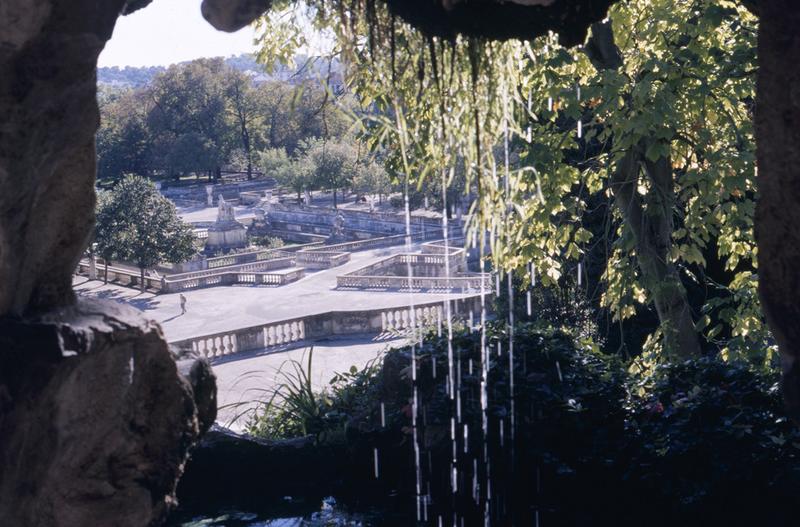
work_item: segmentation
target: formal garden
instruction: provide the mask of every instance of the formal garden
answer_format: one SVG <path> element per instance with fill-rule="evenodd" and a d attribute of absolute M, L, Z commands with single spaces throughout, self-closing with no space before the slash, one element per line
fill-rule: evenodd
<path fill-rule="evenodd" d="M 800 409 L 796 248 L 797 74 L 777 67 L 779 57 L 800 56 L 797 37 L 778 20 L 800 20 L 795 8 L 779 0 L 468 0 L 277 0 L 262 2 L 205 0 L 202 15 L 216 27 L 230 32 L 251 24 L 256 53 L 224 58 L 201 58 L 162 67 L 100 69 L 97 93 L 96 176 L 72 233 L 42 238 L 42 244 L 82 245 L 64 258 L 71 284 L 18 280 L 24 292 L 0 297 L 0 432 L 10 423 L 24 432 L 0 437 L 0 462 L 22 451 L 9 476 L 0 475 L 0 496 L 24 502 L 10 519 L 64 517 L 67 526 L 125 515 L 122 525 L 217 526 L 617 526 L 796 525 L 800 479 Z M 70 481 L 78 471 L 94 478 L 70 494 L 35 485 L 51 466 Z M 19 253 L 33 270 L 59 270 L 59 260 L 44 250 Z M 14 362 L 32 335 L 58 352 L 38 352 L 31 367 Z M 35 368 L 57 358 L 85 369 L 37 378 Z M 19 498 L 42 493 L 49 509 Z M 33 456 L 30 437 L 50 454 Z M 53 420 L 45 432 L 25 423 Z M 780 92 L 781 74 L 795 79 Z M 328 52 L 308 54 L 322 40 Z"/>
<path fill-rule="evenodd" d="M 757 296 L 758 267 L 753 228 L 757 190 L 753 124 L 755 88 L 757 19 L 734 1 L 641 1 L 617 3 L 604 21 L 593 25 L 583 46 L 565 48 L 554 34 L 526 42 L 491 43 L 433 38 L 385 16 L 385 11 L 332 10 L 312 1 L 307 9 L 293 5 L 260 23 L 265 35 L 285 35 L 272 29 L 288 17 L 298 29 L 309 22 L 334 32 L 351 75 L 357 135 L 407 197 L 435 184 L 446 217 L 449 183 L 471 198 L 466 244 L 482 248 L 482 269 L 493 273 L 475 320 L 448 316 L 447 323 L 411 329 L 411 345 L 390 350 L 376 362 L 335 375 L 323 391 L 311 387 L 313 348 L 302 361 L 287 361 L 278 388 L 265 395 L 247 430 L 262 447 L 256 467 L 222 471 L 221 479 L 254 481 L 280 455 L 321 474 L 314 481 L 265 484 L 252 493 L 209 496 L 197 484 L 186 483 L 184 495 L 252 505 L 254 496 L 279 497 L 286 487 L 311 496 L 335 495 L 339 506 L 362 515 L 346 520 L 368 524 L 490 525 L 615 525 L 790 524 L 795 491 L 800 483 L 800 433 L 784 411 L 776 343 L 766 325 Z M 198 453 L 195 468 L 200 473 L 217 469 L 206 453 Z M 261 53 L 287 53 L 281 42 L 266 39 Z M 300 441 L 297 452 L 286 454 L 280 446 Z M 366 49 L 352 45 L 362 34 L 370 39 Z M 294 43 L 306 37 L 297 29 Z"/>

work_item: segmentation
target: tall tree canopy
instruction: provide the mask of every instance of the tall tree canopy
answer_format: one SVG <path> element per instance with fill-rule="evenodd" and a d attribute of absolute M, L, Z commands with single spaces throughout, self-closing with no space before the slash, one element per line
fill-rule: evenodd
<path fill-rule="evenodd" d="M 606 23 L 595 24 L 584 46 L 564 48 L 551 36 L 527 42 L 486 43 L 464 38 L 443 39 L 423 35 L 395 19 L 378 5 L 374 9 L 357 2 L 332 7 L 315 1 L 304 15 L 334 32 L 351 66 L 350 82 L 363 105 L 378 110 L 366 116 L 362 133 L 387 150 L 387 166 L 418 186 L 429 180 L 451 182 L 461 164 L 469 182 L 466 188 L 477 193 L 471 223 L 478 233 L 488 232 L 496 265 L 531 283 L 534 272 L 545 285 L 557 284 L 590 266 L 602 269 L 589 286 L 615 318 L 623 321 L 649 305 L 661 322 L 646 347 L 664 357 L 687 357 L 713 347 L 726 354 L 773 351 L 756 296 L 757 264 L 752 229 L 753 204 L 756 197 L 752 113 L 754 90 L 756 19 L 736 2 L 721 0 L 634 0 L 614 5 Z M 599 222 L 595 211 L 606 211 Z"/>
<path fill-rule="evenodd" d="M 100 96 L 101 126 L 97 134 L 98 176 L 101 181 L 117 181 L 129 173 L 144 176 L 177 177 L 187 174 L 218 176 L 224 166 L 244 171 L 251 176 L 260 151 L 281 147 L 293 156 L 302 142 L 315 137 L 342 140 L 352 124 L 352 96 L 334 93 L 314 79 L 299 80 L 293 83 L 281 81 L 256 82 L 251 76 L 234 68 L 218 58 L 197 60 L 172 66 L 155 76 L 149 84 L 134 89 L 116 90 L 106 87 Z"/>

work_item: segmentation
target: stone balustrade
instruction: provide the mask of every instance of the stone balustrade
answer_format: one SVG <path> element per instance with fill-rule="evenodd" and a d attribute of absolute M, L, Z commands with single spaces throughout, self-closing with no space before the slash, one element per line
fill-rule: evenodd
<path fill-rule="evenodd" d="M 421 245 L 422 252 L 428 254 L 447 254 L 448 250 L 450 252 L 461 250 L 464 250 L 465 242 L 464 238 L 449 239 L 446 247 L 444 239 L 426 242 Z"/>
<path fill-rule="evenodd" d="M 297 265 L 310 269 L 327 269 L 347 263 L 350 259 L 350 252 L 339 252 L 316 250 L 311 251 L 303 251 L 296 253 L 296 259 Z"/>
<path fill-rule="evenodd" d="M 256 272 L 270 271 L 295 266 L 295 259 L 291 253 L 283 253 L 273 258 L 254 262 L 227 266 L 223 268 L 216 268 L 203 271 L 198 271 L 176 274 L 172 274 L 165 278 L 167 282 L 193 278 L 199 278 L 229 273 L 244 272 Z"/>
<path fill-rule="evenodd" d="M 451 302 L 451 312 L 454 318 L 472 320 L 480 310 L 480 296 L 419 304 L 412 308 L 408 306 L 360 311 L 335 311 L 278 321 L 176 341 L 170 343 L 182 349 L 190 349 L 210 359 L 220 358 L 242 352 L 268 350 L 308 340 L 340 335 L 371 334 L 394 334 L 407 331 L 415 327 L 441 326 L 446 311 L 445 302 Z M 485 305 L 490 305 L 488 294 Z"/>
<path fill-rule="evenodd" d="M 491 274 L 485 273 L 482 279 L 480 275 L 472 274 L 465 276 L 441 277 L 421 277 L 385 276 L 343 275 L 337 277 L 337 288 L 394 290 L 407 290 L 432 293 L 451 293 L 458 292 L 467 294 L 481 290 L 482 285 L 485 289 L 491 288 Z"/>
<path fill-rule="evenodd" d="M 290 252 L 281 247 L 280 249 L 268 249 L 231 254 L 223 256 L 207 258 L 207 268 L 212 269 L 231 266 L 253 262 L 286 257 Z"/>
<path fill-rule="evenodd" d="M 175 279 L 164 280 L 162 292 L 172 293 L 207 287 L 240 284 L 281 286 L 298 280 L 304 276 L 304 268 L 300 268 L 280 273 L 254 272 L 249 272 L 245 269 L 235 272 L 208 272 L 204 275 L 174 280 Z"/>
<path fill-rule="evenodd" d="M 108 282 L 133 287 L 138 287 L 140 283 L 141 277 L 139 272 L 129 270 L 113 266 L 108 266 Z M 156 292 L 162 292 L 162 279 L 146 275 L 145 278 L 145 289 Z M 88 276 L 90 266 L 89 262 L 81 259 L 76 270 L 78 275 Z M 105 280 L 105 276 L 106 270 L 104 265 L 96 264 L 96 275 L 98 280 Z"/>

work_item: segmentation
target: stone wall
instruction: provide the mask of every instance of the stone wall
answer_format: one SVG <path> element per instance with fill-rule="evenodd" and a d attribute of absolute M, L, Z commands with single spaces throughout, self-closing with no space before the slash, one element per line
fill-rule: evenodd
<path fill-rule="evenodd" d="M 140 527 L 159 524 L 174 503 L 174 489 L 192 443 L 213 423 L 216 413 L 216 390 L 213 375 L 207 363 L 190 357 L 177 361 L 168 348 L 158 324 L 145 320 L 137 310 L 117 302 L 82 300 L 74 306 L 23 319 L 0 319 L 0 512 L 0 525 L 19 527 L 65 527 L 113 525 L 117 527 Z"/>

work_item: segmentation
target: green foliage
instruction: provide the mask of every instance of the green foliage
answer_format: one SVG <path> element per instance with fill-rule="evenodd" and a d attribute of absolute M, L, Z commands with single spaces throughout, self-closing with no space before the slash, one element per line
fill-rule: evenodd
<path fill-rule="evenodd" d="M 250 236 L 250 240 L 252 244 L 265 248 L 270 249 L 278 249 L 284 247 L 285 243 L 283 239 L 273 236 L 265 235 L 263 236 Z"/>
<path fill-rule="evenodd" d="M 487 380 L 488 451 L 497 488 L 534 489 L 540 481 L 545 493 L 508 495 L 509 515 L 524 519 L 534 498 L 547 510 L 556 511 L 561 525 L 585 525 L 599 515 L 611 516 L 618 525 L 641 525 L 645 516 L 653 526 L 700 525 L 711 522 L 784 525 L 793 512 L 793 494 L 800 483 L 800 432 L 785 418 L 777 385 L 778 373 L 740 362 L 705 357 L 658 367 L 644 374 L 626 372 L 618 360 L 601 354 L 561 331 L 545 330 L 533 323 L 521 323 L 514 328 L 514 404 L 511 400 L 507 327 L 494 323 L 487 328 L 489 370 Z M 413 493 L 415 478 L 411 456 L 412 351 L 406 347 L 388 351 L 381 367 L 336 376 L 332 382 L 338 386 L 331 396 L 315 396 L 319 407 L 292 415 L 311 415 L 324 431 L 319 437 L 340 439 L 344 430 L 354 460 L 371 459 L 372 448 L 381 448 L 381 477 L 390 478 L 392 490 Z M 448 476 L 452 470 L 451 418 L 456 411 L 447 389 L 448 339 L 429 332 L 414 352 L 418 365 L 416 385 L 420 415 L 417 431 L 422 458 L 433 459 L 430 481 L 432 496 L 451 496 Z M 481 334 L 457 328 L 452 341 L 454 368 L 459 369 L 460 424 L 469 429 L 469 451 L 478 453 L 483 447 L 481 431 Z M 278 427 L 279 419 L 269 425 L 269 414 L 260 415 L 262 425 L 277 427 L 278 437 L 291 437 L 303 432 Z M 458 455 L 459 473 L 471 478 L 474 455 Z M 516 419 L 516 436 L 507 432 L 512 412 Z M 502 425 L 507 428 L 504 441 L 496 432 Z"/>
<path fill-rule="evenodd" d="M 147 84 L 124 90 L 104 89 L 100 97 L 101 123 L 97 138 L 99 180 L 106 182 L 116 181 L 128 174 L 157 177 L 177 177 L 188 174 L 217 176 L 224 166 L 252 173 L 252 167 L 259 164 L 259 152 L 271 149 L 283 149 L 293 155 L 301 142 L 313 137 L 322 137 L 338 141 L 346 135 L 350 127 L 353 101 L 346 95 L 333 94 L 314 80 L 302 74 L 303 82 L 296 85 L 275 81 L 255 83 L 251 76 L 220 59 L 199 59 L 170 67 L 160 72 Z"/>
<path fill-rule="evenodd" d="M 697 325 L 707 347 L 732 357 L 745 349 L 768 350 L 771 344 L 755 294 L 757 264 L 752 222 L 756 193 L 752 118 L 755 84 L 756 19 L 737 3 L 726 0 L 638 0 L 616 3 L 609 12 L 612 55 L 601 56 L 597 43 L 607 36 L 599 25 L 586 45 L 573 50 L 561 47 L 553 36 L 526 42 L 490 43 L 458 38 L 447 42 L 427 37 L 393 17 L 383 7 L 366 1 L 325 3 L 309 0 L 305 11 L 294 3 L 289 8 L 331 31 L 351 66 L 349 83 L 368 112 L 361 114 L 361 131 L 371 148 L 384 148 L 386 169 L 413 189 L 452 184 L 459 170 L 466 176 L 465 191 L 477 194 L 470 225 L 479 233 L 488 230 L 494 264 L 525 276 L 532 262 L 543 285 L 557 285 L 570 261 L 582 260 L 590 250 L 604 254 L 603 286 L 597 299 L 619 321 L 633 316 L 641 306 L 685 300 L 687 287 L 711 292 L 677 313 L 702 312 Z M 587 202 L 607 204 L 612 213 L 603 232 L 586 229 Z M 675 328 L 682 326 L 673 313 L 660 309 L 663 339 L 654 344 L 660 349 L 673 345 Z M 633 190 L 628 207 L 621 201 L 619 173 Z M 709 274 L 708 253 L 723 262 L 724 273 Z M 630 168 L 622 165 L 625 158 L 636 161 Z M 700 348 L 692 345 L 683 351 L 696 353 Z M 261 26 L 268 35 L 269 20 Z"/>
<path fill-rule="evenodd" d="M 516 292 L 523 288 L 520 280 L 515 278 L 514 289 L 515 293 L 514 306 L 515 321 L 524 321 L 544 330 L 560 330 L 583 342 L 592 343 L 600 348 L 604 342 L 599 334 L 597 321 L 598 313 L 588 300 L 586 292 L 570 280 L 562 280 L 561 284 L 551 287 L 534 287 L 522 294 Z M 494 298 L 495 314 L 501 320 L 508 319 L 509 309 L 507 286 L 505 282 L 500 289 L 500 295 Z M 530 302 L 530 317 L 528 313 L 528 302 Z"/>
<path fill-rule="evenodd" d="M 162 195 L 149 180 L 137 176 L 127 176 L 109 191 L 100 194 L 96 218 L 96 233 L 95 238 L 99 254 L 105 258 L 131 261 L 143 270 L 164 261 L 178 263 L 188 260 L 194 253 L 194 236 L 189 226 L 183 223 L 178 215 L 174 204 Z"/>
<path fill-rule="evenodd" d="M 273 391 L 247 423 L 248 432 L 259 437 L 278 439 L 311 435 L 316 436 L 318 440 L 331 441 L 341 438 L 349 418 L 359 411 L 359 407 L 368 404 L 367 390 L 371 385 L 379 368 L 377 361 L 370 362 L 361 370 L 352 365 L 348 372 L 336 373 L 329 383 L 328 388 L 318 392 L 313 389 L 312 382 L 313 347 L 309 349 L 305 364 L 295 360 L 287 360 L 277 372 L 276 379 L 280 379 L 280 383 Z"/>
<path fill-rule="evenodd" d="M 632 443 L 624 477 L 637 482 L 640 491 L 656 503 L 680 504 L 688 514 L 707 506 L 729 506 L 741 512 L 754 497 L 766 501 L 770 495 L 778 504 L 790 489 L 800 484 L 800 431 L 786 419 L 778 385 L 779 375 L 774 370 L 756 369 L 744 362 L 726 362 L 710 357 L 675 364 L 659 366 L 647 374 L 631 376 L 626 404 L 628 440 Z M 762 510 L 754 509 L 746 514 L 765 514 Z"/>
<path fill-rule="evenodd" d="M 384 166 L 373 160 L 368 160 L 364 162 L 357 164 L 351 183 L 353 190 L 361 194 L 376 194 L 380 197 L 389 194 L 392 190 L 392 184 L 391 179 Z"/>

